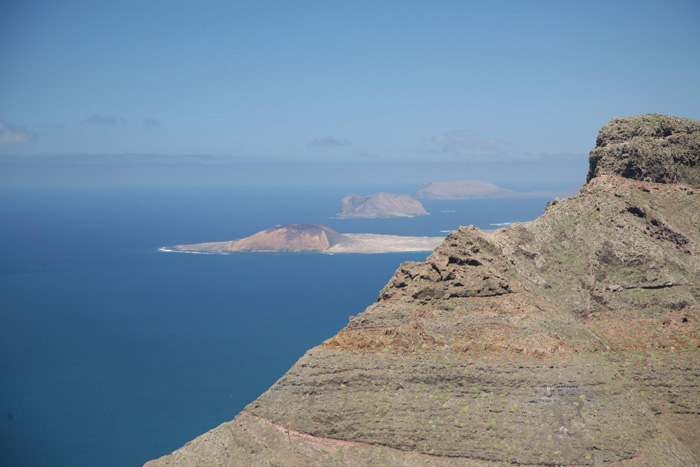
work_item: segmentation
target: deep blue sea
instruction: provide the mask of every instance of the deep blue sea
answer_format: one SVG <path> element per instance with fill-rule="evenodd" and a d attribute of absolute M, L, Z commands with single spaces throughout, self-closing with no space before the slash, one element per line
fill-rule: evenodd
<path fill-rule="evenodd" d="M 278 223 L 324 223 L 340 232 L 438 236 L 465 224 L 494 229 L 491 224 L 532 220 L 544 210 L 546 199 L 449 201 L 424 201 L 431 215 L 404 219 L 333 220 L 342 198 L 352 191 L 364 195 L 379 191 L 373 187 L 287 188 L 0 189 L 0 466 L 134 467 L 170 452 L 234 416 L 278 379 L 305 351 L 333 335 L 372 302 L 402 260 L 423 261 L 428 253 L 361 255 L 330 255 L 307 253 L 244 253 L 221 256 L 158 252 L 159 246 L 228 240 L 249 235 Z M 412 193 L 401 187 L 381 187 L 385 191 Z"/>

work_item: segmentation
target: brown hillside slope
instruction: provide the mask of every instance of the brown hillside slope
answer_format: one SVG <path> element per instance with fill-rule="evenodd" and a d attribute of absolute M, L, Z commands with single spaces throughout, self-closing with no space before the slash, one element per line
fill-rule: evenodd
<path fill-rule="evenodd" d="M 147 466 L 238 465 L 457 465 L 466 466 L 549 465 L 700 466 L 700 190 L 687 185 L 655 183 L 605 174 L 593 177 L 576 197 L 552 202 L 540 218 L 487 235 L 469 226 L 451 234 L 424 263 L 403 263 L 372 305 L 355 317 L 338 334 L 305 354 L 286 374 L 237 417 Z M 617 154 L 591 152 L 592 167 Z M 617 118 L 600 131 L 605 135 L 620 122 Z"/>
<path fill-rule="evenodd" d="M 228 250 L 232 252 L 239 251 L 309 251 L 326 250 L 339 240 L 342 236 L 327 226 L 318 224 L 289 224 L 291 225 L 275 226 L 242 239 L 235 240 L 229 243 Z"/>

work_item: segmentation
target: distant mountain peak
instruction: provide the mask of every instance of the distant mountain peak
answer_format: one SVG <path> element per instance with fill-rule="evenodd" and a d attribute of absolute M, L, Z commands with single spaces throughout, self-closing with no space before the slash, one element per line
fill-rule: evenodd
<path fill-rule="evenodd" d="M 488 182 L 477 180 L 461 180 L 457 181 L 447 181 L 423 182 L 422 187 L 418 192 L 418 197 L 424 199 L 492 199 L 515 198 L 536 198 L 540 197 L 545 198 L 566 197 L 573 196 L 580 189 L 580 185 L 570 187 L 561 191 L 549 191 L 541 190 L 526 192 L 520 192 L 502 188 L 494 184 Z"/>
<path fill-rule="evenodd" d="M 354 194 L 350 194 L 341 201 L 341 212 L 335 217 L 340 218 L 376 218 L 399 217 L 409 217 L 428 214 L 421 203 L 417 200 L 405 194 L 399 194 L 380 192 L 375 194 L 367 196 L 361 196 Z"/>

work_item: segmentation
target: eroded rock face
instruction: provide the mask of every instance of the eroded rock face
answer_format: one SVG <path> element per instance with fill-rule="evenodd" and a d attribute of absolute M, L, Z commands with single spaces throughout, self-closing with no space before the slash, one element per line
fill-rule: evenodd
<path fill-rule="evenodd" d="M 639 116 L 613 119 L 600 130 L 595 147 L 590 154 L 590 166 L 587 181 L 601 175 L 616 175 L 637 180 L 661 183 L 679 183 L 696 187 L 700 187 L 700 122 L 693 120 L 654 114 L 648 114 Z"/>
<path fill-rule="evenodd" d="M 394 276 L 380 294 L 379 300 L 387 300 L 393 298 L 398 294 L 415 299 L 447 299 L 457 297 L 481 297 L 496 296 L 512 292 L 511 282 L 506 278 L 508 268 L 504 263 L 498 247 L 494 246 L 479 230 L 472 227 L 461 229 L 448 235 L 446 239 L 424 263 L 407 262 L 402 264 Z"/>
<path fill-rule="evenodd" d="M 579 194 L 569 199 L 553 201 L 536 221 L 504 228 L 489 236 L 470 226 L 450 234 L 424 263 L 403 263 L 375 301 L 336 335 L 310 351 L 239 416 L 177 452 L 153 462 L 149 466 L 172 465 L 406 465 L 574 465 L 675 466 L 700 465 L 700 287 L 700 191 L 686 184 L 639 181 L 618 173 L 593 176 Z M 622 170 L 604 158 L 596 159 L 601 170 Z M 681 173 L 685 169 L 670 167 L 668 173 Z M 612 144 L 626 144 L 620 135 Z"/>

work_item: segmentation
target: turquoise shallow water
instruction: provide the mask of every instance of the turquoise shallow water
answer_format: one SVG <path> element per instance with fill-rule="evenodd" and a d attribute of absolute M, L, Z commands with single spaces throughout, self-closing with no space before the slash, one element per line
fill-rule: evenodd
<path fill-rule="evenodd" d="M 244 236 L 278 223 L 325 223 L 339 231 L 436 236 L 459 225 L 474 224 L 489 229 L 491 223 L 531 220 L 541 213 L 547 200 L 425 201 L 431 215 L 407 219 L 333 220 L 341 198 L 351 191 L 371 194 L 369 186 L 297 189 L 247 189 L 1 190 L 0 212 L 2 216 L 0 270 L 0 465 L 132 466 L 168 453 L 196 436 L 228 420 L 277 380 L 304 352 L 335 333 L 373 301 L 401 261 L 425 259 L 427 253 L 348 255 L 249 253 L 222 256 L 167 253 L 156 250 L 163 245 L 226 240 Z"/>

